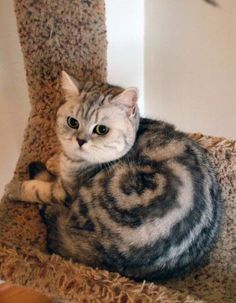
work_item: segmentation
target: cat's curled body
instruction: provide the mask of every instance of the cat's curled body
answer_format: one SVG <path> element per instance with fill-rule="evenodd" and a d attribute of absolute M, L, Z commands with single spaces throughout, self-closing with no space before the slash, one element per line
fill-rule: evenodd
<path fill-rule="evenodd" d="M 201 263 L 204 257 L 213 245 L 220 226 L 221 210 L 219 187 L 205 151 L 183 133 L 178 131 L 171 125 L 164 122 L 147 119 L 139 119 L 136 105 L 137 97 L 135 89 L 122 90 L 116 87 L 106 86 L 102 97 L 90 92 L 80 93 L 80 104 L 78 107 L 78 87 L 64 72 L 64 88 L 68 102 L 58 111 L 58 136 L 62 144 L 60 175 L 50 188 L 50 196 L 57 200 L 58 189 L 61 193 L 63 203 L 52 203 L 43 210 L 43 217 L 48 231 L 48 247 L 50 251 L 94 267 L 104 268 L 137 279 L 161 279 L 181 275 Z M 96 125 L 108 126 L 104 133 L 99 135 L 94 133 Z M 43 193 L 37 188 L 37 198 L 43 201 Z M 70 121 L 68 127 L 68 119 L 72 115 L 75 119 Z"/>

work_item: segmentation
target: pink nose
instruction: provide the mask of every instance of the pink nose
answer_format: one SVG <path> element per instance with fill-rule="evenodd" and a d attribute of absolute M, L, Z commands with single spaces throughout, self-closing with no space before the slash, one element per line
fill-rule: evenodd
<path fill-rule="evenodd" d="M 77 137 L 77 141 L 80 146 L 81 147 L 84 143 L 85 145 L 86 141 L 82 139 L 78 138 Z"/>

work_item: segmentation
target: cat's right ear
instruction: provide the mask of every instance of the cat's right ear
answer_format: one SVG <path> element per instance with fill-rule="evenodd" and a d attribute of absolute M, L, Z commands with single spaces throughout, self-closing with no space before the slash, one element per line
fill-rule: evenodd
<path fill-rule="evenodd" d="M 61 76 L 61 84 L 64 95 L 66 100 L 69 101 L 74 99 L 78 99 L 79 94 L 78 83 L 76 79 L 68 74 L 64 71 L 62 71 Z"/>

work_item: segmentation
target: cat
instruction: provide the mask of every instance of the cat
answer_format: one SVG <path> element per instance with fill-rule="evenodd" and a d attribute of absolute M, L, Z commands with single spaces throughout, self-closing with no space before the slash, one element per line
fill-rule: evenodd
<path fill-rule="evenodd" d="M 92 266 L 114 271 L 137 280 L 159 280 L 182 276 L 201 264 L 214 245 L 220 226 L 222 211 L 219 186 L 205 150 L 192 140 L 184 133 L 176 130 L 174 126 L 162 121 L 140 118 L 137 104 L 138 94 L 135 88 L 126 89 L 104 83 L 80 83 L 63 71 L 62 76 L 62 86 L 66 101 L 59 109 L 57 115 L 56 130 L 62 149 L 59 173 L 57 177 L 48 172 L 44 164 L 36 162 L 30 163 L 29 170 L 31 179 L 12 186 L 8 192 L 9 197 L 28 202 L 37 202 L 46 206 L 40 211 L 47 228 L 47 243 L 49 252 Z"/>

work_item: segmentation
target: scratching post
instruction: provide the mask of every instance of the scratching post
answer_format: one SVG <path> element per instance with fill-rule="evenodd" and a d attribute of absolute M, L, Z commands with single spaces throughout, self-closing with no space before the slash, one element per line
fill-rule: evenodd
<path fill-rule="evenodd" d="M 174 302 L 198 303 L 202 302 L 227 303 L 235 302 L 235 263 L 233 252 L 233 237 L 235 233 L 236 185 L 236 141 L 228 140 L 200 135 L 193 135 L 194 139 L 208 149 L 211 160 L 217 171 L 219 181 L 222 187 L 223 201 L 226 213 L 220 239 L 208 265 L 194 272 L 184 279 L 171 281 L 164 285 L 158 284 L 136 283 L 118 274 L 92 268 L 65 260 L 59 256 L 47 254 L 45 247 L 46 241 L 46 231 L 39 215 L 38 208 L 33 205 L 14 202 L 3 198 L 0 207 L 0 278 L 13 283 L 35 289 L 48 295 L 73 302 Z M 34 160 L 46 161 L 59 150 L 54 130 L 56 109 L 60 106 L 62 98 L 59 81 L 59 76 L 62 68 L 81 80 L 96 80 L 101 81 L 106 79 L 106 32 L 103 0 L 41 0 L 37 1 L 27 0 L 15 0 L 15 6 L 19 36 L 23 54 L 31 104 L 31 111 L 14 177 L 13 179 L 23 179 L 27 177 L 27 165 Z"/>

